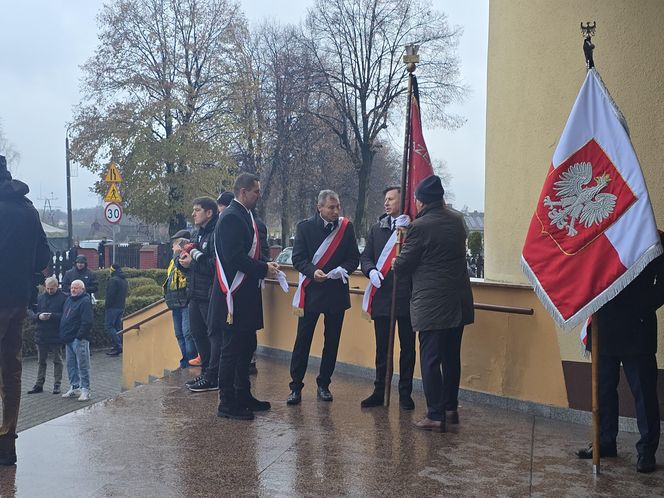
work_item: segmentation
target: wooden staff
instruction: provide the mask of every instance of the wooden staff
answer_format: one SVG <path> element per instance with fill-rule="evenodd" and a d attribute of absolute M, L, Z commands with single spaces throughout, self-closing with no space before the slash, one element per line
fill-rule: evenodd
<path fill-rule="evenodd" d="M 599 345 L 599 323 L 598 314 L 593 314 L 591 325 L 591 343 L 592 347 L 591 358 L 592 363 L 591 366 L 592 378 L 591 382 L 592 398 L 592 445 L 593 475 L 600 475 L 600 432 L 599 409 L 599 358 L 600 354 Z"/>
<path fill-rule="evenodd" d="M 394 365 L 393 364 L 394 346 L 396 322 L 397 275 L 392 269 L 392 290 L 388 342 L 387 363 L 384 392 L 384 406 L 389 406 Z M 416 67 L 414 62 L 407 65 L 408 75 L 407 106 L 406 115 L 406 120 L 402 166 L 401 184 L 400 213 L 403 214 L 406 200 L 406 185 L 410 146 L 412 97 L 412 83 L 413 73 Z M 401 231 L 397 228 L 396 252 L 396 256 L 399 256 L 401 245 Z"/>

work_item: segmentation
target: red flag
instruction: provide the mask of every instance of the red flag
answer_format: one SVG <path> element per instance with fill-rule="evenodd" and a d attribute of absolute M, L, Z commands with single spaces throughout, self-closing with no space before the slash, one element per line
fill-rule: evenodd
<path fill-rule="evenodd" d="M 595 70 L 590 69 L 570 115 L 555 152 L 528 231 L 522 254 L 522 267 L 540 299 L 559 326 L 568 329 L 584 320 L 614 297 L 636 277 L 650 261 L 662 253 L 646 185 L 623 118 Z"/>
<path fill-rule="evenodd" d="M 414 219 L 417 213 L 414 196 L 417 185 L 424 179 L 434 174 L 430 158 L 422 131 L 418 86 L 416 77 L 412 74 L 412 84 L 413 92 L 411 100 L 410 125 L 410 145 L 407 178 L 405 193 L 405 203 L 403 212 Z"/>

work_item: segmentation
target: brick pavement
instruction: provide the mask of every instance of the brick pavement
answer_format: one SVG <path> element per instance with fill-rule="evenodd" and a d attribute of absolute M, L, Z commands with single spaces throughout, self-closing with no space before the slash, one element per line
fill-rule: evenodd
<path fill-rule="evenodd" d="M 122 357 L 111 357 L 106 355 L 104 350 L 91 352 L 91 400 L 87 402 L 80 402 L 75 398 L 64 399 L 59 395 L 52 395 L 53 381 L 53 365 L 51 355 L 49 358 L 47 367 L 46 380 L 43 393 L 28 395 L 27 391 L 33 387 L 36 381 L 38 365 L 36 356 L 23 359 L 22 385 L 22 395 L 18 426 L 19 432 L 90 405 L 115 396 L 121 392 Z M 63 394 L 69 387 L 65 364 L 62 383 Z"/>

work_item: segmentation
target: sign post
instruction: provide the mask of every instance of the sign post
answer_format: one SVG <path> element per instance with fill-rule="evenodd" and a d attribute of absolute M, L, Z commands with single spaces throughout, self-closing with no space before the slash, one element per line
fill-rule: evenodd
<path fill-rule="evenodd" d="M 122 198 L 118 186 L 122 181 L 122 177 L 118 168 L 112 160 L 104 176 L 104 182 L 111 184 L 104 198 L 105 203 L 104 210 L 105 219 L 112 225 L 112 238 L 113 242 L 112 259 L 112 263 L 115 263 L 116 249 L 116 225 L 120 223 L 123 213 L 121 204 Z"/>

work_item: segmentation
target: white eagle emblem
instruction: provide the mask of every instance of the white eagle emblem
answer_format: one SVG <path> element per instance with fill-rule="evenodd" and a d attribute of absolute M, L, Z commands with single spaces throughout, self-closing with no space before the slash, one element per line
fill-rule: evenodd
<path fill-rule="evenodd" d="M 568 236 L 575 236 L 578 232 L 574 227 L 577 222 L 583 223 L 587 229 L 592 225 L 601 223 L 613 212 L 618 198 L 613 194 L 607 193 L 600 193 L 608 184 L 611 180 L 610 176 L 606 173 L 595 178 L 596 185 L 584 188 L 592 179 L 592 166 L 590 162 L 573 163 L 569 168 L 560 175 L 560 179 L 554 183 L 554 189 L 559 200 L 554 202 L 548 195 L 543 200 L 544 206 L 549 208 L 548 216 L 551 220 L 550 224 L 562 229 L 566 227 Z"/>

